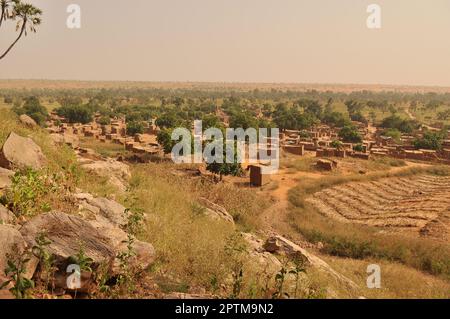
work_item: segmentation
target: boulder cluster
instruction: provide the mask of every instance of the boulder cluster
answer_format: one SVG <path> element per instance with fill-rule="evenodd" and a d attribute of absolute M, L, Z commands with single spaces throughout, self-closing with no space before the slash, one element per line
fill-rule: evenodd
<path fill-rule="evenodd" d="M 129 211 L 118 202 L 105 198 L 95 197 L 89 193 L 72 193 L 72 199 L 78 208 L 70 214 L 56 211 L 43 212 L 29 219 L 19 219 L 6 207 L 0 204 L 0 288 L 0 298 L 14 297 L 9 291 L 13 284 L 6 276 L 5 270 L 12 263 L 16 265 L 25 260 L 23 277 L 35 281 L 40 281 L 44 266 L 42 256 L 39 252 L 39 236 L 45 236 L 45 251 L 48 256 L 52 256 L 52 276 L 49 280 L 53 293 L 61 295 L 89 293 L 93 286 L 95 270 L 102 268 L 110 279 L 121 273 L 121 256 L 127 252 L 132 251 L 127 260 L 128 266 L 142 271 L 148 268 L 155 260 L 155 251 L 152 245 L 138 240 L 126 231 Z M 11 178 L 17 170 L 28 168 L 39 170 L 46 167 L 47 159 L 38 145 L 30 138 L 11 132 L 0 150 L 0 192 L 6 191 L 11 185 Z M 83 152 L 78 151 L 79 161 L 87 170 L 97 174 L 114 178 L 124 189 L 126 181 L 130 174 L 126 164 L 99 158 L 83 158 Z M 74 257 L 82 253 L 89 261 L 89 269 L 80 273 L 80 285 L 72 286 L 67 279 L 73 273 Z"/>

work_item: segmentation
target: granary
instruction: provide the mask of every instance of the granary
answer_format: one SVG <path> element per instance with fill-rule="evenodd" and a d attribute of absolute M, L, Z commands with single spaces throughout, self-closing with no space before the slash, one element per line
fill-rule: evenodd
<path fill-rule="evenodd" d="M 265 185 L 269 183 L 270 181 L 270 175 L 264 174 L 262 173 L 263 167 L 259 165 L 250 165 L 248 168 L 250 172 L 250 184 L 251 186 L 260 187 Z"/>
<path fill-rule="evenodd" d="M 305 149 L 304 145 L 286 145 L 282 146 L 282 148 L 284 151 L 292 154 L 297 155 L 303 156 L 305 153 Z"/>

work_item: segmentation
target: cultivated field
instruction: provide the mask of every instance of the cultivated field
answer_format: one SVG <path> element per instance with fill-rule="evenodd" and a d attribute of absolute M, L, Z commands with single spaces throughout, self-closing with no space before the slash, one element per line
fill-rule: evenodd
<path fill-rule="evenodd" d="M 420 176 L 387 178 L 376 181 L 366 182 L 355 182 L 329 188 L 314 194 L 307 199 L 320 213 L 328 217 L 344 222 L 349 222 L 384 228 L 392 231 L 411 232 L 421 235 L 445 240 L 450 238 L 450 177 L 446 177 L 426 175 L 418 175 Z"/>

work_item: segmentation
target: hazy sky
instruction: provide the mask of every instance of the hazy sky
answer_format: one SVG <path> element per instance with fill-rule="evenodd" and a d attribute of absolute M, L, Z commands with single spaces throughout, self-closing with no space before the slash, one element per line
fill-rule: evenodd
<path fill-rule="evenodd" d="M 450 86 L 450 0 L 207 0 L 28 0 L 44 10 L 43 23 L 36 34 L 31 34 L 20 42 L 8 58 L 0 61 L 0 78 L 102 80 L 266 82 L 412 84 Z M 72 3 L 80 4 L 82 11 L 82 28 L 77 31 L 66 28 L 66 7 Z M 382 7 L 382 29 L 374 30 L 366 28 L 367 6 L 373 2 Z M 0 28 L 0 51 L 16 36 L 12 22 L 9 28 Z"/>

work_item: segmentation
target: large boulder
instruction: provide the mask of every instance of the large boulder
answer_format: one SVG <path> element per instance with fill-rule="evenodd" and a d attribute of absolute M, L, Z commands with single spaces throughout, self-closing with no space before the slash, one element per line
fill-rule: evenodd
<path fill-rule="evenodd" d="M 125 211 L 127 209 L 122 205 L 115 201 L 100 197 L 96 198 L 90 194 L 84 193 L 79 193 L 74 195 L 78 201 L 82 209 L 86 210 L 96 215 L 100 215 L 103 217 L 115 226 L 125 226 L 127 222 Z"/>
<path fill-rule="evenodd" d="M 0 225 L 0 272 L 3 276 L 4 271 L 7 266 L 7 263 L 10 258 L 18 257 L 26 251 L 29 247 L 20 232 L 16 229 L 10 226 L 6 225 Z M 37 266 L 37 259 L 32 257 L 26 265 L 25 277 L 32 278 Z"/>
<path fill-rule="evenodd" d="M 115 255 L 115 251 L 109 239 L 89 222 L 77 216 L 61 213 L 53 212 L 51 213 L 41 214 L 25 223 L 19 231 L 30 246 L 35 246 L 35 239 L 40 233 L 44 232 L 51 243 L 48 247 L 48 251 L 55 256 L 57 263 L 64 265 L 69 257 L 77 254 L 82 246 L 86 255 L 93 259 L 94 263 L 100 263 L 111 260 Z"/>
<path fill-rule="evenodd" d="M 116 186 L 118 190 L 122 191 L 126 191 L 127 187 L 131 174 L 129 166 L 121 162 L 111 159 L 103 160 L 84 162 L 86 163 L 81 162 L 81 167 L 88 171 L 101 177 L 106 177 L 112 185 Z"/>
<path fill-rule="evenodd" d="M 39 169 L 45 166 L 47 162 L 46 158 L 42 152 L 41 148 L 30 138 L 20 136 L 11 131 L 0 152 L 0 166 L 9 169 L 22 168 L 29 167 L 35 169 Z"/>
<path fill-rule="evenodd" d="M 23 114 L 19 116 L 19 121 L 24 125 L 30 128 L 34 128 L 38 126 L 35 120 L 33 119 L 29 116 L 25 114 Z"/>
<path fill-rule="evenodd" d="M 210 217 L 214 219 L 223 220 L 230 223 L 234 225 L 234 221 L 233 217 L 229 214 L 225 208 L 219 205 L 212 202 L 205 198 L 199 198 L 199 202 L 201 205 L 205 207 L 205 214 Z"/>
<path fill-rule="evenodd" d="M 11 177 L 15 174 L 14 171 L 6 169 L 0 167 L 0 190 L 1 190 L 8 187 L 12 185 Z"/>
<path fill-rule="evenodd" d="M 115 267 L 118 263 L 116 258 L 119 253 L 127 250 L 126 241 L 128 237 L 126 233 L 121 229 L 102 216 L 92 220 L 86 220 L 78 216 L 63 213 L 53 212 L 52 213 L 42 214 L 28 221 L 20 230 L 26 242 L 30 245 L 34 245 L 36 236 L 43 231 L 47 234 L 47 237 L 51 243 L 48 247 L 48 251 L 55 256 L 58 269 L 65 269 L 69 263 L 68 258 L 77 254 L 82 245 L 86 256 L 92 258 L 95 266 L 106 262 L 108 264 L 112 266 L 111 270 L 112 274 L 116 273 Z M 147 268 L 153 263 L 155 257 L 155 251 L 151 244 L 135 240 L 133 244 L 133 249 L 136 255 L 130 262 L 134 265 L 139 264 L 143 270 Z"/>

